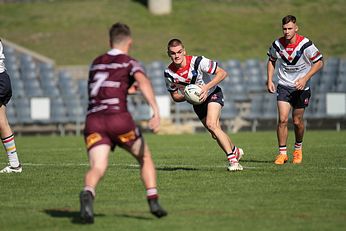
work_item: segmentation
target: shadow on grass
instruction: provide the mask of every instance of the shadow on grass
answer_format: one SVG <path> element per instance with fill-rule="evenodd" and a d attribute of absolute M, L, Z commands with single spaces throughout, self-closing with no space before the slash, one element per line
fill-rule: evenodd
<path fill-rule="evenodd" d="M 248 163 L 273 163 L 273 161 L 272 160 L 268 161 L 270 160 L 250 160 L 252 159 L 248 160 L 243 160 L 243 159 L 239 162 L 243 163 L 241 162 Z"/>
<path fill-rule="evenodd" d="M 138 215 L 126 214 L 114 214 L 114 216 L 124 218 L 128 218 L 142 220 L 152 220 L 156 218 L 151 217 Z"/>
<path fill-rule="evenodd" d="M 43 210 L 44 212 L 54 218 L 69 218 L 71 221 L 71 223 L 78 224 L 84 224 L 80 218 L 80 212 L 78 211 L 73 211 L 67 208 L 57 208 L 55 209 L 47 209 Z M 132 214 L 115 214 L 116 217 L 125 218 L 135 219 L 140 220 L 152 220 L 156 218 L 151 217 Z M 94 214 L 94 217 L 101 217 L 106 216 L 103 214 Z"/>
<path fill-rule="evenodd" d="M 57 208 L 55 209 L 45 209 L 44 212 L 52 217 L 57 218 L 69 218 L 71 221 L 71 223 L 78 224 L 83 224 L 82 220 L 80 218 L 80 212 L 78 211 L 71 211 L 70 209 L 66 208 Z M 100 217 L 105 216 L 104 214 L 94 214 L 94 217 Z"/>
<path fill-rule="evenodd" d="M 191 167 L 174 166 L 164 166 L 162 167 L 156 167 L 156 170 L 163 171 L 180 171 L 178 170 L 185 171 L 199 171 L 202 169 Z M 138 166 L 126 166 L 121 168 L 128 169 L 136 169 L 136 170 L 140 167 Z"/>
<path fill-rule="evenodd" d="M 166 166 L 168 167 L 158 167 L 155 169 L 162 171 L 180 171 L 178 170 L 187 171 L 198 171 L 201 169 L 190 167 L 183 167 L 175 166 L 177 167 L 172 167 Z"/>

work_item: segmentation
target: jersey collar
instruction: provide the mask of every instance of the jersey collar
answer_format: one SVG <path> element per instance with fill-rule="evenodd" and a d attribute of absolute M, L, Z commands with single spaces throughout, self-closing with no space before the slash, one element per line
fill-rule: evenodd
<path fill-rule="evenodd" d="M 114 48 L 110 50 L 106 53 L 109 55 L 115 56 L 121 54 L 126 54 L 124 52 L 118 49 Z"/>

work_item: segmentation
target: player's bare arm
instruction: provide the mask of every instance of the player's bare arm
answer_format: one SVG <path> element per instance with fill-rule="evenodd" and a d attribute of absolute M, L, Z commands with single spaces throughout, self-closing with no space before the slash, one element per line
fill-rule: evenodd
<path fill-rule="evenodd" d="M 146 100 L 152 109 L 153 111 L 153 115 L 151 119 L 149 121 L 149 126 L 151 130 L 155 133 L 159 131 L 160 125 L 160 116 L 158 106 L 156 101 L 154 92 L 150 81 L 147 76 L 146 76 L 141 72 L 136 72 L 134 76 L 136 80 L 138 83 L 139 88 L 144 96 Z"/>
<path fill-rule="evenodd" d="M 268 59 L 267 66 L 267 88 L 268 92 L 273 93 L 277 90 L 276 89 L 274 82 L 273 84 L 273 78 L 275 67 L 275 61 L 269 60 Z"/>
<path fill-rule="evenodd" d="M 319 61 L 312 65 L 312 66 L 309 72 L 303 77 L 299 79 L 295 82 L 296 89 L 298 90 L 302 90 L 304 89 L 306 84 L 308 80 L 312 78 L 312 76 L 320 70 L 323 66 L 324 65 L 323 60 L 319 60 Z"/>
<path fill-rule="evenodd" d="M 170 92 L 172 99 L 176 102 L 183 102 L 187 100 L 185 98 L 184 95 L 180 94 L 178 90 L 175 91 L 171 92 Z"/>
<path fill-rule="evenodd" d="M 202 89 L 200 96 L 200 100 L 203 101 L 205 101 L 208 96 L 208 90 L 217 85 L 221 82 L 228 76 L 227 72 L 223 69 L 219 67 L 218 66 L 215 72 L 215 75 L 209 83 L 199 87 L 203 88 Z"/>

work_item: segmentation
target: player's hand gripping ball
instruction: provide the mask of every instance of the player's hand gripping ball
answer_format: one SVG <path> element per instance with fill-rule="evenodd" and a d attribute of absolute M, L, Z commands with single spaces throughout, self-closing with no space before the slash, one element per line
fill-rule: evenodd
<path fill-rule="evenodd" d="M 197 85 L 193 84 L 189 84 L 191 85 L 187 85 L 184 89 L 184 94 L 185 98 L 189 103 L 194 105 L 198 105 L 202 103 L 200 100 L 200 94 L 202 89 Z"/>

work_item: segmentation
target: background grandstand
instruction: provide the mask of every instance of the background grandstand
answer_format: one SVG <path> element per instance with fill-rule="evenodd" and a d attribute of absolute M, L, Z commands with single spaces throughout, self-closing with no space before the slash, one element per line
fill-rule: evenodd
<path fill-rule="evenodd" d="M 6 66 L 12 79 L 14 95 L 8 107 L 9 120 L 18 133 L 78 133 L 82 130 L 87 101 L 86 82 L 88 65 L 95 56 L 107 50 L 107 40 L 106 27 L 117 21 L 125 21 L 133 28 L 135 40 L 133 56 L 142 60 L 156 92 L 161 98 L 168 97 L 163 80 L 162 73 L 168 61 L 165 52 L 167 39 L 176 36 L 184 40 L 190 54 L 204 54 L 210 58 L 219 59 L 219 64 L 228 71 L 231 77 L 222 83 L 226 101 L 222 116 L 224 126 L 231 132 L 242 130 L 274 129 L 276 122 L 275 96 L 266 93 L 265 85 L 266 75 L 266 51 L 273 39 L 281 35 L 280 20 L 283 15 L 291 12 L 297 15 L 301 33 L 312 39 L 324 54 L 326 62 L 323 70 L 312 79 L 313 98 L 305 117 L 308 123 L 307 128 L 345 128 L 345 113 L 329 114 L 327 108 L 327 93 L 346 93 L 346 49 L 343 39 L 346 35 L 343 26 L 345 5 L 344 1 L 316 1 L 303 3 L 288 1 L 184 1 L 175 0 L 173 4 L 173 11 L 170 15 L 160 16 L 151 15 L 146 9 L 142 1 L 12 1 L 8 4 L 1 4 L 0 15 L 0 35 L 6 39 L 5 44 Z M 190 132 L 199 130 L 200 125 L 193 114 L 191 106 L 185 103 L 169 105 L 164 124 L 168 126 L 192 125 Z M 43 120 L 32 119 L 31 97 L 46 97 L 50 99 L 50 117 Z M 130 97 L 130 110 L 134 112 L 135 118 L 140 122 L 151 116 L 148 108 L 137 95 Z M 310 9 L 318 9 L 321 16 L 317 19 L 311 20 L 312 13 Z M 272 10 L 278 2 L 283 10 Z M 130 14 L 120 10 L 125 8 Z M 342 110 L 344 101 L 340 101 Z"/>
<path fill-rule="evenodd" d="M 16 144 L 23 166 L 22 174 L 0 176 L 0 231 L 27 230 L 152 230 L 244 231 L 311 230 L 315 231 L 336 230 L 344 231 L 346 226 L 345 117 L 326 115 L 326 92 L 344 93 L 346 46 L 346 4 L 343 0 L 173 0 L 172 14 L 161 16 L 151 15 L 145 6 L 145 0 L 0 0 L 0 37 L 5 40 L 8 69 L 11 73 L 14 95 L 8 109 L 9 117 L 16 134 Z M 85 105 L 85 81 L 89 64 L 95 56 L 107 50 L 107 28 L 116 21 L 127 22 L 133 29 L 135 41 L 132 55 L 142 61 L 152 80 L 158 95 L 167 96 L 162 80 L 162 66 L 167 64 L 166 43 L 173 35 L 182 38 L 190 54 L 203 54 L 210 58 L 219 60 L 221 65 L 230 72 L 231 77 L 222 84 L 228 102 L 223 111 L 223 125 L 228 127 L 229 131 L 242 131 L 231 135 L 232 139 L 247 152 L 242 161 L 245 170 L 235 174 L 228 174 L 225 169 L 227 163 L 223 153 L 206 132 L 180 135 L 161 135 L 145 134 L 157 166 L 160 197 L 161 201 L 170 214 L 165 219 L 157 220 L 150 215 L 138 177 L 138 166 L 134 159 L 119 147 L 110 157 L 107 175 L 100 186 L 95 209 L 97 218 L 95 224 L 87 227 L 80 225 L 78 195 L 82 186 L 82 178 L 89 165 L 82 136 L 36 135 L 42 133 L 75 134 L 82 130 Z M 267 49 L 274 38 L 281 35 L 281 18 L 288 13 L 296 14 L 301 33 L 311 38 L 322 52 L 327 62 L 323 71 L 313 78 L 313 101 L 307 114 L 308 130 L 315 128 L 332 128 L 334 131 L 309 131 L 304 140 L 304 164 L 297 166 L 289 163 L 284 166 L 277 166 L 272 163 L 277 150 L 277 139 L 273 128 L 276 118 L 274 99 L 265 90 L 263 75 Z M 199 130 L 188 103 L 170 105 L 171 120 L 163 120 L 163 132 Z M 39 96 L 51 98 L 51 116 L 49 120 L 31 120 L 30 98 Z M 138 96 L 131 96 L 131 111 L 139 108 L 135 114 L 139 122 L 148 113 L 141 113 L 146 107 Z M 0 163 L 3 167 L 8 160 L 4 152 L 0 156 Z M 291 128 L 288 143 L 294 144 L 293 130 Z M 342 131 L 334 132 L 338 122 Z"/>

